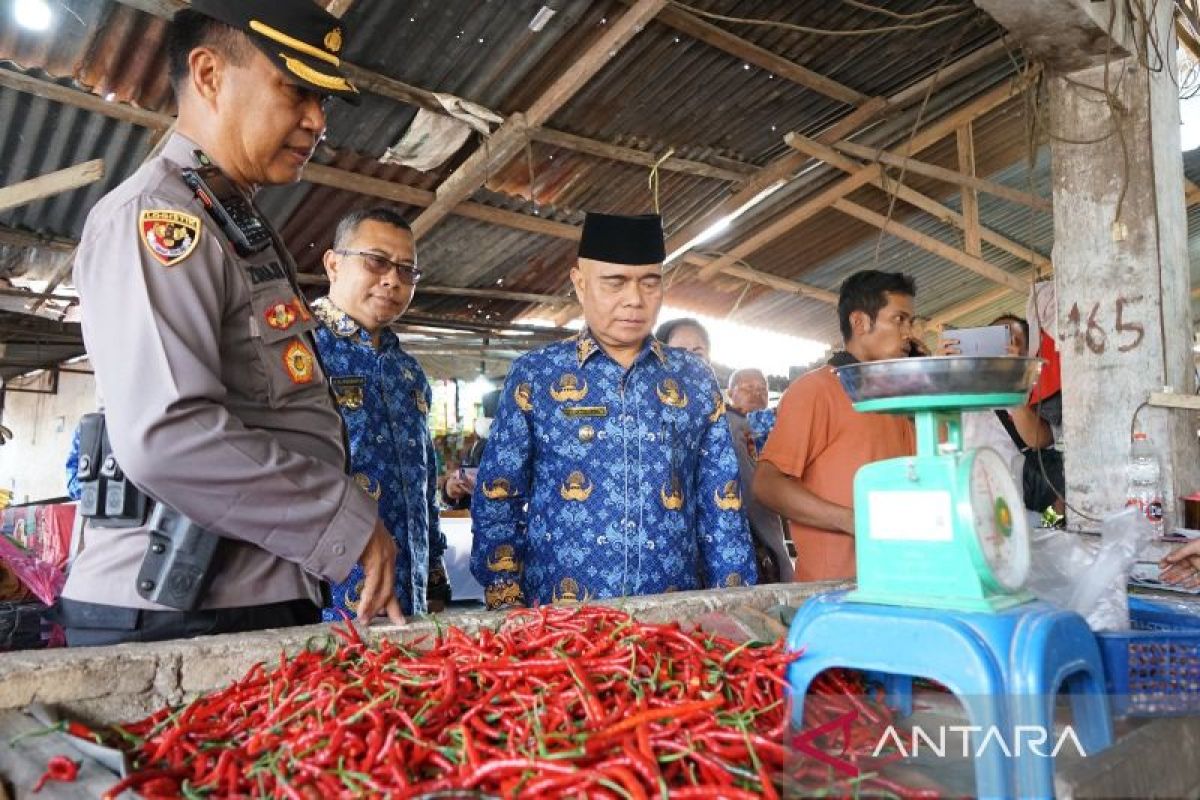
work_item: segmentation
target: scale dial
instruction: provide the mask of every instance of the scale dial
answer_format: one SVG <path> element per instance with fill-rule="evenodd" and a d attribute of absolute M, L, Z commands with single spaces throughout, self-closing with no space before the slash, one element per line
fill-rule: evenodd
<path fill-rule="evenodd" d="M 968 477 L 971 518 L 978 548 L 980 575 L 1002 592 L 1016 592 L 1022 588 L 1028 575 L 1030 562 L 1029 534 L 1021 490 L 1017 487 L 1003 458 L 995 451 L 988 448 L 980 448 L 974 452 Z"/>

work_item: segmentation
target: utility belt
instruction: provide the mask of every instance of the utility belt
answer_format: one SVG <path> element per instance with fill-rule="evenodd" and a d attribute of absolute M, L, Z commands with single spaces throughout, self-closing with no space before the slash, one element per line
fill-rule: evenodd
<path fill-rule="evenodd" d="M 80 427 L 80 449 L 77 474 L 81 492 L 78 510 L 96 528 L 130 528 L 146 526 L 149 530 L 149 543 L 137 577 L 137 592 L 146 600 L 180 610 L 191 611 L 199 606 L 212 577 L 212 565 L 221 537 L 204 529 L 166 504 L 152 499 L 129 479 L 121 469 L 111 449 L 102 412 L 82 416 Z"/>

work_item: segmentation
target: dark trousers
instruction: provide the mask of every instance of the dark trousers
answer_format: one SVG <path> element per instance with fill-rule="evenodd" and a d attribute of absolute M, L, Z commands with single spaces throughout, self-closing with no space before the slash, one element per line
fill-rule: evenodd
<path fill-rule="evenodd" d="M 64 599 L 59 599 L 54 614 L 65 629 L 68 647 L 108 645 L 132 642 L 149 642 L 313 624 L 321 621 L 320 609 L 308 600 L 295 600 L 264 605 L 190 611 L 161 611 L 112 606 Z"/>

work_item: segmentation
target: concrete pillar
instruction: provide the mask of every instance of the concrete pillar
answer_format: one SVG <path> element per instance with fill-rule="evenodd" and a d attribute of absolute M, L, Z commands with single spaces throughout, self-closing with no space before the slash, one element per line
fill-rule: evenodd
<path fill-rule="evenodd" d="M 1048 84 L 1055 212 L 1054 262 L 1058 300 L 1058 337 L 1062 354 L 1068 502 L 1094 517 L 1119 509 L 1125 500 L 1124 466 L 1135 412 L 1149 394 L 1166 386 L 1188 393 L 1194 391 L 1190 286 L 1178 102 L 1170 4 L 1163 4 L 1162 67 L 1149 70 L 1136 55 L 1068 74 L 1053 75 Z M 1200 487 L 1200 452 L 1193 413 L 1143 407 L 1135 425 L 1150 436 L 1163 456 L 1164 480 L 1172 499 Z M 1178 503 L 1166 503 L 1172 521 Z"/>
<path fill-rule="evenodd" d="M 1051 139 L 1055 236 L 1053 256 L 1058 303 L 1058 341 L 1062 362 L 1068 503 L 1094 518 L 1119 510 L 1125 501 L 1125 472 L 1132 423 L 1149 435 L 1162 454 L 1168 500 L 1200 487 L 1200 455 L 1193 412 L 1138 407 L 1153 393 L 1168 385 L 1178 392 L 1194 392 L 1187 230 L 1172 19 L 1173 3 L 1160 3 L 1149 33 L 1134 20 L 1083 0 L 1025 2 L 978 0 L 1012 30 L 1020 29 L 1047 65 L 1047 92 L 1042 99 L 1043 125 Z M 1074 515 L 1073 524 L 1095 530 L 1100 524 Z M 1171 522 L 1177 520 L 1178 502 L 1166 503 Z"/>

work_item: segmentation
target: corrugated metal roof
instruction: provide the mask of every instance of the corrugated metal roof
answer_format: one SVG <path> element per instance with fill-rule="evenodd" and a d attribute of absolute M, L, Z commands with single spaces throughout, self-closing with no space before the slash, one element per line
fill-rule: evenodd
<path fill-rule="evenodd" d="M 848 111 L 847 106 L 760 69 L 654 20 L 549 121 L 552 127 L 578 135 L 697 160 L 730 158 L 762 166 L 788 150 L 781 137 L 788 129 L 814 136 Z M 557 12 L 539 33 L 528 28 L 542 0 L 412 0 L 403 4 L 355 2 L 345 20 L 352 33 L 346 59 L 412 85 L 459 95 L 505 113 L 526 108 L 627 6 L 618 1 L 546 0 Z M 0 30 L 0 60 L 155 111 L 170 112 L 172 102 L 163 64 L 164 21 L 108 0 L 73 0 L 50 37 L 7 26 Z M 85 214 L 97 197 L 134 168 L 149 146 L 143 129 L 0 89 L 0 185 L 99 156 L 112 164 L 105 182 L 0 214 L 0 225 L 66 237 L 78 236 Z M 716 25 L 867 95 L 890 95 L 996 38 L 1001 31 L 983 14 L 972 14 L 938 28 L 847 38 L 721 22 Z M 511 210 L 536 210 L 542 216 L 577 225 L 582 209 L 639 212 L 654 206 L 646 169 L 533 142 L 529 155 L 498 171 L 473 201 Z M 420 243 L 420 257 L 431 283 L 562 294 L 574 247 L 571 242 L 451 215 Z M 827 210 L 747 260 L 756 269 L 834 290 L 849 271 L 875 263 L 877 230 Z M 374 161 L 401 136 L 414 114 L 413 108 L 369 94 L 360 108 L 333 104 L 323 163 L 432 191 L 466 154 L 427 174 Z M 672 279 L 670 303 L 719 315 L 737 307 L 737 317 L 830 342 L 838 335 L 829 305 L 722 278 L 700 285 L 688 267 Z M 345 190 L 303 184 L 266 190 L 259 199 L 306 271 L 315 273 L 338 218 L 348 210 L 377 201 Z M 990 288 L 993 284 L 888 236 L 881 246 L 879 263 L 918 275 L 921 310 L 934 313 Z M 825 0 L 692 0 L 697 7 L 732 16 L 798 20 L 812 26 L 849 30 L 889 22 L 859 7 Z M 1026 148 L 1022 105 L 1018 101 L 976 122 L 979 172 L 1025 189 L 1029 177 L 1019 161 Z M 908 137 L 917 115 L 928 121 L 1012 73 L 1012 63 L 1000 58 L 950 87 L 938 87 L 926 108 L 913 107 L 874 125 L 857 141 L 889 147 Z M 662 170 L 658 193 L 669 233 L 703 215 L 734 190 L 724 181 Z M 734 233 L 706 245 L 718 252 L 842 174 L 824 167 L 810 170 L 737 222 Z M 982 195 L 983 223 L 1047 254 L 1052 234 L 1048 217 Z M 531 309 L 527 303 L 419 297 L 418 312 L 474 319 L 511 319 Z M 896 219 L 956 244 L 946 226 L 898 206 Z M 909 184 L 954 206 L 958 193 L 934 182 L 914 178 Z M 907 14 L 937 6 L 941 0 L 892 0 L 887 9 Z M 953 166 L 953 142 L 947 141 L 921 155 L 924 160 Z M 851 197 L 872 208 L 887 209 L 883 194 L 864 188 Z M 1019 269 L 1018 260 L 988 248 L 987 257 L 1004 268 Z M 1035 190 L 1048 195 L 1044 163 L 1034 174 Z M 0 259 L 27 261 L 26 250 L 3 248 Z M 1191 158 L 1188 175 L 1200 179 L 1200 160 Z"/>
<path fill-rule="evenodd" d="M 77 238 L 92 206 L 133 171 L 149 149 L 150 132 L 146 129 L 6 88 L 0 88 L 0 120 L 5 120 L 5 128 L 0 140 L 0 185 L 8 185 L 97 158 L 105 161 L 105 178 L 86 187 L 0 212 L 0 226 Z"/>

